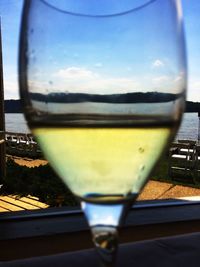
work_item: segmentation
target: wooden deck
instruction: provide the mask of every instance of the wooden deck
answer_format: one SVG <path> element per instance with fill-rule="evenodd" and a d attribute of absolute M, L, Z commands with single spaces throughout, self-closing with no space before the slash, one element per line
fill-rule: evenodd
<path fill-rule="evenodd" d="M 6 196 L 0 196 L 0 212 L 20 211 L 26 210 L 30 210 L 43 209 L 48 207 L 48 205 L 39 201 L 36 197 L 28 196 L 29 197 L 24 197 L 18 198 L 20 197 L 12 195 L 8 195 Z"/>

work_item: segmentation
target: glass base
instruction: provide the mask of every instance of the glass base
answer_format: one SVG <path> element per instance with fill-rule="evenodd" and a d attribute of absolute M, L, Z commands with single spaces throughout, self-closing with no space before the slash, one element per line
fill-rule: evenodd
<path fill-rule="evenodd" d="M 124 219 L 126 214 L 129 207 L 129 203 L 115 204 L 98 204 L 83 202 L 82 200 L 81 205 L 86 217 L 88 222 L 91 229 L 94 244 L 101 259 L 103 266 L 109 267 L 114 266 L 115 261 L 118 247 L 118 235 L 117 228 L 122 224 L 122 220 Z"/>
<path fill-rule="evenodd" d="M 94 244 L 102 262 L 103 266 L 107 267 L 111 267 L 115 265 L 116 258 L 118 247 L 118 234 L 117 229 L 116 227 L 106 226 L 96 226 L 91 228 L 92 235 Z"/>

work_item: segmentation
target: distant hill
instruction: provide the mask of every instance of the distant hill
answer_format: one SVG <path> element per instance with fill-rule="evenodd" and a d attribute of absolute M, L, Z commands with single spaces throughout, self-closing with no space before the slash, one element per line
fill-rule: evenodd
<path fill-rule="evenodd" d="M 22 107 L 21 102 L 20 100 L 16 100 L 10 99 L 12 100 L 5 100 L 4 103 L 4 107 L 5 113 L 22 113 L 23 111 Z M 186 108 L 185 112 L 200 112 L 200 103 L 198 102 L 196 102 L 186 101 Z M 109 100 L 108 103 L 112 103 L 116 101 L 116 99 L 118 103 L 123 103 L 124 97 L 126 96 L 123 96 L 123 100 L 121 97 L 121 99 L 117 96 L 116 96 L 114 97 L 115 101 L 113 101 L 110 97 L 106 99 Z M 149 95 L 149 102 L 156 102 L 158 96 L 156 95 L 153 97 Z M 80 102 L 86 101 L 86 97 L 84 94 L 80 94 Z M 170 96 L 168 95 L 163 98 L 163 102 L 172 100 Z M 141 96 L 140 94 L 138 100 L 135 101 L 135 103 L 139 103 L 141 100 Z M 97 102 L 101 102 L 102 101 L 102 97 L 101 95 L 97 101 Z M 72 102 L 74 102 L 74 98 L 73 93 L 71 97 Z M 94 95 L 92 95 L 90 100 L 96 101 L 94 99 Z M 44 100 L 44 95 L 42 100 L 41 98 L 43 97 L 39 96 L 40 100 L 44 101 L 47 100 L 47 99 Z M 34 97 L 37 98 L 38 96 Z M 50 99 L 52 97 L 51 95 Z M 62 100 L 63 102 L 63 97 Z M 130 99 L 129 102 L 130 104 Z"/>
<path fill-rule="evenodd" d="M 200 103 L 198 102 L 186 101 L 186 112 L 200 112 Z"/>
<path fill-rule="evenodd" d="M 39 93 L 31 93 L 30 95 L 32 100 L 43 101 L 41 102 L 62 103 L 80 103 L 85 102 L 106 103 L 150 103 L 167 102 L 176 100 L 179 96 L 179 94 L 164 93 L 156 92 L 137 92 L 118 94 L 99 94 L 77 93 L 67 93 L 55 92 L 53 93 L 49 93 L 48 95 Z"/>
<path fill-rule="evenodd" d="M 4 107 L 5 113 L 21 113 L 23 112 L 22 109 L 21 101 L 20 100 L 16 100 L 10 99 L 12 100 L 5 100 L 4 103 Z"/>

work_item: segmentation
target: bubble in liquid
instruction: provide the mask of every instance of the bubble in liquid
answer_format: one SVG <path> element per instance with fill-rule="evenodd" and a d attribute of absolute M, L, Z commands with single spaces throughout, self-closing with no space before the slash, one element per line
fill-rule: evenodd
<path fill-rule="evenodd" d="M 141 164 L 143 165 L 140 165 L 139 170 L 142 171 L 145 169 L 145 165 Z"/>
<path fill-rule="evenodd" d="M 140 153 L 143 153 L 145 151 L 144 148 L 140 147 L 139 150 Z"/>
<path fill-rule="evenodd" d="M 141 176 L 139 174 L 137 177 L 137 180 L 140 180 Z"/>

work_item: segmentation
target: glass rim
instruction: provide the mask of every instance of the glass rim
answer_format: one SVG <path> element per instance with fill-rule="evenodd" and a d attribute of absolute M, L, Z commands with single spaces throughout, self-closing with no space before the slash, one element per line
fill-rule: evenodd
<path fill-rule="evenodd" d="M 38 0 L 41 2 L 45 5 L 52 9 L 56 10 L 55 11 L 71 15 L 75 16 L 90 17 L 108 17 L 125 15 L 129 13 L 138 11 L 152 4 L 158 0 L 142 0 L 142 3 L 139 4 L 135 6 L 134 7 L 121 12 L 116 12 L 105 14 L 95 14 L 76 12 L 71 11 L 63 9 L 62 7 L 59 7 L 55 5 L 48 2 L 48 0 Z"/>

